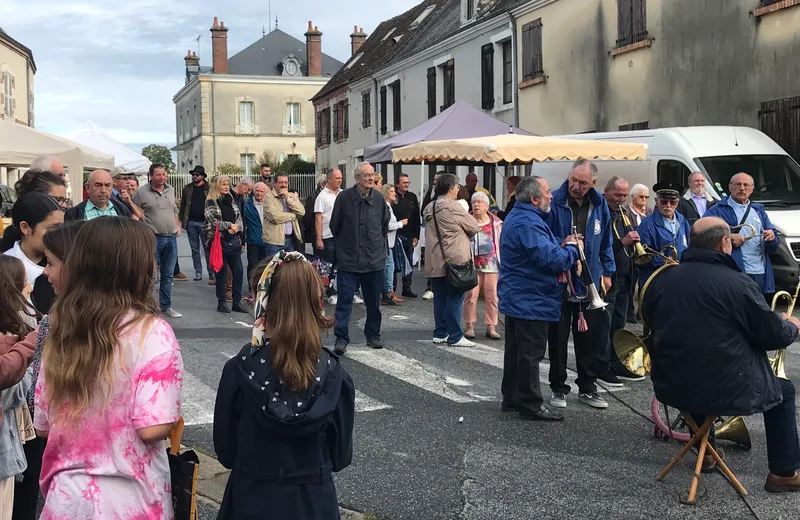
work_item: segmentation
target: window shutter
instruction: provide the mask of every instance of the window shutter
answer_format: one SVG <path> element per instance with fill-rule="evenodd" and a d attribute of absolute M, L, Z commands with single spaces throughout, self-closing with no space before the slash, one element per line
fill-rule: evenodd
<path fill-rule="evenodd" d="M 380 129 L 381 135 L 386 135 L 387 131 L 387 89 L 385 85 L 380 88 Z"/>
<path fill-rule="evenodd" d="M 333 137 L 334 143 L 340 139 L 339 132 L 339 105 L 338 103 L 334 105 L 333 111 L 334 129 L 334 133 Z"/>
<path fill-rule="evenodd" d="M 522 71 L 523 81 L 527 81 L 531 79 L 533 74 L 533 61 L 532 57 L 533 49 L 531 37 L 533 24 L 530 23 L 523 26 L 522 33 Z"/>
<path fill-rule="evenodd" d="M 435 117 L 437 110 L 436 98 L 437 93 L 436 78 L 436 67 L 431 67 L 428 69 L 427 78 L 428 114 L 429 118 Z"/>
<path fill-rule="evenodd" d="M 343 109 L 343 138 L 348 140 L 349 136 L 349 101 L 345 101 Z"/>
<path fill-rule="evenodd" d="M 532 41 L 532 52 L 533 68 L 532 72 L 535 79 L 544 75 L 543 66 L 542 39 L 542 24 L 541 19 L 537 19 L 534 24 L 531 30 L 530 37 Z"/>
<path fill-rule="evenodd" d="M 631 26 L 630 43 L 642 41 L 646 38 L 647 34 L 646 25 L 646 0 L 632 0 L 631 17 Z"/>
<path fill-rule="evenodd" d="M 326 116 L 327 138 L 327 144 L 331 144 L 332 133 L 331 124 L 332 126 L 331 113 L 331 109 L 330 107 L 326 109 Z"/>
<path fill-rule="evenodd" d="M 321 145 L 322 121 L 321 118 L 321 111 L 320 111 L 316 113 L 316 143 L 317 147 L 320 147 Z"/>
<path fill-rule="evenodd" d="M 490 43 L 482 47 L 481 56 L 481 72 L 482 94 L 482 109 L 487 110 L 494 108 L 494 45 Z"/>
<path fill-rule="evenodd" d="M 401 94 L 400 81 L 398 80 L 393 83 L 392 87 L 393 95 L 393 130 L 397 131 L 401 130 L 402 126 L 401 121 L 401 111 L 402 101 Z"/>
<path fill-rule="evenodd" d="M 618 34 L 617 47 L 622 47 L 631 43 L 631 29 L 633 0 L 617 0 L 618 14 Z"/>

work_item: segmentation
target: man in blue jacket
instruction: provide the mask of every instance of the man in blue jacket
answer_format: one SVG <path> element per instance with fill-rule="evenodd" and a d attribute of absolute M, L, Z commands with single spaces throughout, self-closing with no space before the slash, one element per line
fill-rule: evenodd
<path fill-rule="evenodd" d="M 677 211 L 682 186 L 676 183 L 668 182 L 662 182 L 653 186 L 653 190 L 656 194 L 656 210 L 644 219 L 638 229 L 640 240 L 643 245 L 668 255 L 672 254 L 671 249 L 663 250 L 668 246 L 674 247 L 677 254 L 675 260 L 680 260 L 682 254 L 689 247 L 690 226 L 682 214 Z M 638 271 L 638 282 L 640 290 L 655 271 L 663 265 L 665 261 L 663 257 L 655 255 L 649 263 L 637 265 Z"/>
<path fill-rule="evenodd" d="M 544 405 L 539 382 L 539 365 L 544 357 L 549 326 L 559 321 L 566 284 L 559 282 L 559 275 L 568 271 L 578 258 L 577 237 L 569 235 L 560 244 L 544 221 L 550 211 L 552 197 L 547 182 L 539 177 L 524 177 L 516 188 L 516 205 L 506 218 L 500 244 L 501 262 L 498 286 L 499 309 L 505 316 L 506 335 L 502 387 L 502 411 L 517 411 L 522 419 L 554 421 L 563 420 L 563 416 Z"/>
<path fill-rule="evenodd" d="M 546 221 L 558 241 L 572 234 L 573 227 L 577 228 L 577 234 L 584 239 L 584 252 L 590 273 L 583 272 L 580 279 L 575 279 L 575 289 L 580 293 L 586 293 L 590 274 L 598 292 L 607 294 L 611 287 L 613 275 L 616 269 L 612 245 L 613 241 L 610 210 L 603 196 L 594 188 L 597 178 L 597 166 L 589 160 L 581 159 L 574 163 L 567 180 L 553 193 L 552 210 Z M 570 390 L 567 380 L 567 350 L 569 335 L 572 328 L 578 376 L 576 381 L 580 400 L 590 406 L 600 409 L 607 408 L 609 404 L 598 396 L 596 386 L 596 350 L 601 342 L 607 342 L 610 328 L 610 318 L 604 309 L 586 310 L 587 304 L 572 297 L 563 303 L 559 322 L 551 325 L 548 335 L 550 364 L 551 407 L 566 408 L 566 395 Z M 578 331 L 581 313 L 585 318 L 587 329 L 582 332 Z"/>
<path fill-rule="evenodd" d="M 733 246 L 732 258 L 740 269 L 758 284 L 763 295 L 775 293 L 774 276 L 770 255 L 778 249 L 780 242 L 776 231 L 762 205 L 749 201 L 754 189 L 754 179 L 746 173 L 738 173 L 731 178 L 729 185 L 730 196 L 724 197 L 721 202 L 710 209 L 705 216 L 716 216 L 721 218 L 732 227 L 750 223 L 756 230 L 755 238 L 745 239 L 752 236 L 752 230 L 746 228 L 730 235 Z"/>
<path fill-rule="evenodd" d="M 267 191 L 266 183 L 259 182 L 254 185 L 253 195 L 245 200 L 244 206 L 245 210 L 245 220 L 247 224 L 245 229 L 247 257 L 248 262 L 247 269 L 247 275 L 248 287 L 250 287 L 250 281 L 253 268 L 266 258 L 267 252 L 262 233 L 264 216 L 263 209 L 263 200 Z"/>

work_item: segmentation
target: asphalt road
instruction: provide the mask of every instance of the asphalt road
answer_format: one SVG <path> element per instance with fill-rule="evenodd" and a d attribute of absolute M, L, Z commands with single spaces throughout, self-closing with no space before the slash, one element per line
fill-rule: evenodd
<path fill-rule="evenodd" d="M 648 381 L 628 384 L 623 390 L 603 394 L 610 402 L 608 410 L 598 411 L 579 403 L 574 393 L 568 396 L 567 420 L 559 425 L 524 422 L 499 410 L 503 342 L 482 339 L 481 314 L 477 329 L 480 345 L 474 349 L 454 349 L 432 345 L 432 303 L 418 299 L 394 308 L 383 308 L 383 336 L 388 348 L 379 352 L 363 347 L 363 306 L 355 306 L 351 334 L 354 342 L 344 362 L 357 387 L 354 463 L 335 477 L 341 506 L 373 514 L 382 519 L 592 519 L 596 518 L 663 519 L 797 519 L 800 508 L 800 495 L 769 496 L 762 488 L 768 471 L 763 422 L 759 416 L 745 419 L 754 445 L 750 453 L 725 444 L 727 461 L 748 491 L 747 505 L 719 474 L 710 474 L 702 480 L 706 494 L 695 507 L 681 505 L 677 498 L 689 488 L 690 474 L 689 463 L 682 463 L 661 483 L 654 476 L 679 450 L 678 444 L 654 440 L 649 416 L 652 388 Z M 215 391 L 224 362 L 250 340 L 250 318 L 246 315 L 216 313 L 215 289 L 204 282 L 176 282 L 173 289 L 173 307 L 185 317 L 170 320 L 181 345 L 185 366 L 183 414 L 187 421 L 183 443 L 213 454 L 211 431 Z M 788 364 L 790 378 L 800 379 L 800 344 L 791 346 Z M 192 274 L 186 239 L 180 241 L 181 265 L 187 276 Z M 216 507 L 203 501 L 200 518 L 214 518 Z M 418 276 L 414 286 L 421 295 L 425 280 Z"/>

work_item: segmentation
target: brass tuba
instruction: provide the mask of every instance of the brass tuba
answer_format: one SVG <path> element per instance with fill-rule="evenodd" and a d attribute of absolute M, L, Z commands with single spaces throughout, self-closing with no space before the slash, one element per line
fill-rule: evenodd
<path fill-rule="evenodd" d="M 613 346 L 618 358 L 624 367 L 629 371 L 637 375 L 642 376 L 649 374 L 651 366 L 649 353 L 642 338 L 630 331 L 625 329 L 619 329 L 614 333 L 613 340 Z"/>
<path fill-rule="evenodd" d="M 732 441 L 746 450 L 750 450 L 752 445 L 749 433 L 745 423 L 741 416 L 732 416 L 723 421 L 722 424 L 716 427 L 715 432 L 716 439 L 723 440 Z"/>
<path fill-rule="evenodd" d="M 800 294 L 800 280 L 795 290 L 794 295 L 786 291 L 779 291 L 774 296 L 771 305 L 771 310 L 775 311 L 778 303 L 784 299 L 788 300 L 788 305 L 786 313 L 791 316 L 794 310 L 795 305 Z M 789 380 L 785 370 L 785 366 L 786 348 L 777 350 L 775 357 L 770 359 L 770 363 L 775 374 L 779 378 Z"/>

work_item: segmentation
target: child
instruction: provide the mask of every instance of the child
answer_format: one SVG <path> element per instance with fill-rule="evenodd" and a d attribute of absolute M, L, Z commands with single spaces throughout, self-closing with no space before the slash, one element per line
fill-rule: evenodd
<path fill-rule="evenodd" d="M 252 341 L 225 365 L 218 390 L 214 420 L 214 447 L 221 463 L 233 471 L 228 481 L 218 519 L 331 520 L 340 518 L 332 474 L 351 464 L 355 393 L 352 380 L 335 354 L 322 347 L 321 334 L 332 326 L 331 319 L 324 316 L 321 301 L 324 292 L 321 277 L 301 253 L 280 251 L 263 270 L 255 268 L 252 286 L 257 288 Z"/>

